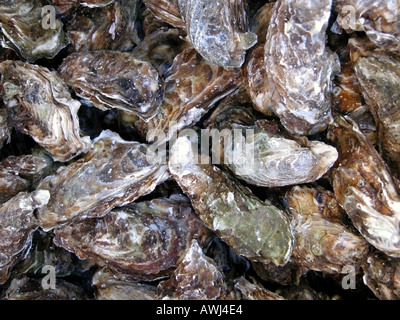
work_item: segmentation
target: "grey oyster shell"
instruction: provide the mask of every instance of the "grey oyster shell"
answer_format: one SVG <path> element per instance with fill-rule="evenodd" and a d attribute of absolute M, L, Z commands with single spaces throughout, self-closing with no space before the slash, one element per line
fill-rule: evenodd
<path fill-rule="evenodd" d="M 252 47 L 257 41 L 257 36 L 253 33 L 249 32 L 245 8 L 245 0 L 222 1 L 200 0 L 178 0 L 179 9 L 186 26 L 186 30 L 189 38 L 193 46 L 200 55 L 209 62 L 222 67 L 230 69 L 241 67 L 244 62 L 246 50 Z"/>
<path fill-rule="evenodd" d="M 15 50 L 21 56 L 28 61 L 32 62 L 40 58 L 46 58 L 51 59 L 62 49 L 68 44 L 68 39 L 64 32 L 61 20 L 56 17 L 54 12 L 46 10 L 47 1 L 37 0 L 21 0 L 17 1 L 11 0 L 0 0 L 0 25 L 2 32 L 1 43 L 3 47 L 8 47 Z"/>
<path fill-rule="evenodd" d="M 162 99 L 162 82 L 156 69 L 148 62 L 136 59 L 134 55 L 130 53 L 107 51 L 96 51 L 94 52 L 88 52 L 76 53 L 69 55 L 58 69 L 60 75 L 66 82 L 80 96 L 87 99 L 97 107 L 103 110 L 115 108 L 129 112 L 139 116 L 146 120 L 150 119 L 156 114 Z"/>
<path fill-rule="evenodd" d="M 289 220 L 282 211 L 272 205 L 266 204 L 253 195 L 250 190 L 239 184 L 235 179 L 211 164 L 209 157 L 197 157 L 197 150 L 193 149 L 192 143 L 186 136 L 179 137 L 172 147 L 169 162 L 169 168 L 172 175 L 190 199 L 194 208 L 204 223 L 233 248 L 236 253 L 244 256 L 249 259 L 265 261 L 271 261 L 278 265 L 285 265 L 289 260 L 293 247 L 293 236 L 290 225 Z"/>
<path fill-rule="evenodd" d="M 25 257 L 31 247 L 32 239 L 32 234 L 39 226 L 38 222 L 33 213 L 34 210 L 46 205 L 50 197 L 50 193 L 45 190 L 37 190 L 31 193 L 21 192 L 0 206 L 0 212 L 0 284 L 2 284 L 9 278 L 10 269 L 16 262 Z"/>
<path fill-rule="evenodd" d="M 22 133 L 30 135 L 54 160 L 65 162 L 88 150 L 90 146 L 90 137 L 80 137 L 80 128 L 77 114 L 81 104 L 72 98 L 64 82 L 57 74 L 44 67 L 18 61 L 9 61 L 0 63 L 1 80 L 3 100 L 9 112 L 9 123 Z"/>
<path fill-rule="evenodd" d="M 331 92 L 333 88 L 332 79 L 340 70 L 338 57 L 326 47 L 326 32 L 331 12 L 332 0 L 313 1 L 309 0 L 277 0 L 268 31 L 265 46 L 265 63 L 271 96 L 271 103 L 274 111 L 279 117 L 282 123 L 291 134 L 310 135 L 326 130 L 328 124 L 332 122 L 331 107 Z"/>
<path fill-rule="evenodd" d="M 169 177 L 167 164 L 163 165 L 157 163 L 158 158 L 147 145 L 123 140 L 119 135 L 106 129 L 98 138 L 93 141 L 92 150 L 81 159 L 61 168 L 53 175 L 47 177 L 39 184 L 38 188 L 50 191 L 51 195 L 49 203 L 38 212 L 38 217 L 41 227 L 46 230 L 52 229 L 60 224 L 64 224 L 75 218 L 80 219 L 103 216 L 115 207 L 124 205 L 136 199 L 153 191 L 156 186 L 164 181 Z"/>

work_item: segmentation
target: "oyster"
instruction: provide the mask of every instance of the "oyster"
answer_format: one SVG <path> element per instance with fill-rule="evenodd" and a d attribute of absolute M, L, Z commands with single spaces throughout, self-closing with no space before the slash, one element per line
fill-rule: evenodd
<path fill-rule="evenodd" d="M 24 258 L 30 248 L 32 240 L 32 233 L 39 227 L 38 222 L 33 213 L 34 210 L 46 205 L 50 196 L 49 192 L 44 190 L 37 190 L 31 193 L 21 192 L 0 206 L 0 223 L 1 227 L 0 232 L 0 284 L 2 284 L 8 279 L 10 270 L 19 259 Z"/>
<path fill-rule="evenodd" d="M 127 206 L 113 210 L 103 217 L 88 219 L 64 226 L 55 230 L 54 243 L 76 254 L 80 259 L 87 258 L 101 266 L 106 266 L 114 271 L 123 273 L 133 280 L 150 280 L 159 279 L 171 274 L 184 257 L 187 248 L 193 239 L 197 238 L 202 241 L 206 241 L 208 232 L 192 210 L 189 203 L 181 198 L 161 198 L 138 203 L 133 203 Z"/>
<path fill-rule="evenodd" d="M 324 175 L 334 164 L 338 156 L 336 149 L 322 142 L 316 141 L 310 141 L 306 138 L 291 137 L 284 133 L 280 134 L 271 132 L 256 124 L 257 116 L 251 107 L 229 101 L 229 96 L 226 101 L 222 102 L 211 116 L 209 128 L 212 130 L 218 130 L 219 135 L 211 137 L 218 139 L 213 144 L 213 151 L 216 157 L 223 166 L 228 168 L 240 179 L 250 184 L 266 187 L 272 187 L 292 185 L 316 181 Z"/>
<path fill-rule="evenodd" d="M 264 203 L 252 194 L 250 190 L 239 184 L 235 179 L 211 164 L 209 157 L 197 157 L 197 150 L 193 149 L 192 142 L 186 137 L 180 136 L 173 145 L 169 161 L 169 170 L 182 189 L 189 197 L 194 208 L 206 225 L 213 230 L 239 254 L 251 259 L 265 261 L 271 261 L 279 266 L 288 262 L 293 248 L 293 237 L 289 221 L 283 212 L 274 206 Z"/>
<path fill-rule="evenodd" d="M 344 212 L 342 212 L 334 197 L 334 195 L 325 190 L 296 186 L 286 193 L 285 198 L 288 208 L 294 217 L 293 221 L 295 238 L 295 246 L 293 252 L 291 261 L 311 270 L 320 271 L 330 274 L 346 273 L 346 267 L 350 266 L 359 269 L 360 264 L 365 261 L 369 253 L 369 245 L 361 236 L 357 235 L 343 223 Z"/>
<path fill-rule="evenodd" d="M 41 227 L 46 230 L 52 229 L 59 224 L 63 224 L 75 218 L 80 219 L 91 217 L 103 216 L 115 207 L 124 205 L 154 190 L 156 186 L 164 181 L 169 177 L 167 165 L 157 165 L 157 158 L 147 145 L 136 142 L 129 142 L 124 140 L 116 133 L 106 130 L 97 138 L 93 141 L 92 150 L 81 159 L 72 163 L 68 166 L 59 168 L 55 174 L 47 177 L 39 184 L 38 189 L 50 190 L 51 196 L 48 205 L 39 210 L 38 217 Z"/>
<path fill-rule="evenodd" d="M 257 41 L 257 35 L 248 31 L 248 25 L 245 8 L 245 0 L 220 1 L 204 0 L 178 0 L 179 9 L 185 24 L 188 37 L 196 50 L 204 59 L 213 64 L 229 69 L 241 67 L 245 59 L 246 50 L 252 47 Z"/>
<path fill-rule="evenodd" d="M 114 0 L 109 6 L 96 7 L 92 6 L 88 7 L 79 7 L 69 20 L 66 29 L 72 45 L 75 51 L 92 51 L 103 50 L 130 51 L 139 41 L 135 26 L 138 10 L 138 0 Z"/>
<path fill-rule="evenodd" d="M 334 8 L 338 14 L 337 23 L 339 26 L 348 32 L 357 31 L 365 31 L 370 40 L 377 45 L 389 51 L 396 52 L 400 52 L 400 4 L 398 0 L 337 0 L 334 4 Z"/>
<path fill-rule="evenodd" d="M 37 143 L 57 161 L 67 161 L 80 154 L 88 151 L 90 144 L 90 137 L 80 137 L 79 123 L 77 115 L 80 103 L 72 98 L 62 79 L 55 73 L 44 67 L 16 61 L 6 61 L 0 64 L 1 80 L 3 99 L 10 113 L 9 123 L 22 133 L 30 135 Z"/>
<path fill-rule="evenodd" d="M 190 300 L 215 300 L 223 298 L 227 293 L 227 288 L 224 282 L 224 275 L 213 260 L 205 255 L 197 241 L 193 240 L 190 247 L 188 248 L 184 258 L 175 271 L 170 279 L 160 282 L 157 288 L 159 297 L 163 299 Z"/>
<path fill-rule="evenodd" d="M 8 110 L 2 107 L 1 109 L 0 107 L 0 149 L 2 148 L 5 142 L 10 142 L 11 132 L 9 124 L 9 114 Z"/>
<path fill-rule="evenodd" d="M 341 207 L 345 210 L 358 230 L 370 244 L 392 257 L 400 257 L 400 214 L 399 210 L 400 200 L 398 186 L 390 174 L 386 165 L 371 143 L 362 133 L 355 122 L 348 117 L 337 117 L 328 132 L 328 138 L 337 146 L 339 153 L 339 166 L 333 172 L 333 186 L 336 198 Z"/>
<path fill-rule="evenodd" d="M 310 135 L 323 131 L 333 119 L 331 113 L 331 96 L 333 76 L 340 71 L 338 57 L 326 47 L 326 32 L 331 12 L 332 0 L 313 1 L 307 0 L 277 0 L 267 35 L 265 47 L 265 68 L 267 72 L 269 90 L 271 94 L 271 102 L 274 111 L 279 117 L 282 123 L 291 134 Z"/>
<path fill-rule="evenodd" d="M 238 295 L 237 299 L 244 300 L 286 300 L 281 296 L 266 289 L 262 286 L 256 282 L 251 282 L 246 279 L 243 276 L 235 281 L 234 289 L 237 295 Z"/>
<path fill-rule="evenodd" d="M 60 20 L 56 18 L 55 13 L 50 10 L 45 11 L 47 2 L 40 0 L 22 0 L 18 1 L 8 0 L 2 0 L 0 3 L 0 25 L 2 32 L 2 37 L 1 42 L 2 46 L 13 49 L 21 56 L 28 61 L 32 62 L 40 58 L 46 58 L 51 59 L 62 49 L 68 44 L 68 39 L 64 33 L 63 26 Z M 54 16 L 49 15 L 54 14 Z"/>
<path fill-rule="evenodd" d="M 31 187 L 35 186 L 44 174 L 47 168 L 47 163 L 44 159 L 30 155 L 26 155 L 24 156 L 11 156 L 0 162 L 0 202 L 4 202 L 16 195 L 21 191 L 26 191 Z"/>
<path fill-rule="evenodd" d="M 142 121 L 138 121 L 134 124 L 149 143 L 156 141 L 159 143 L 167 141 L 180 130 L 197 122 L 207 113 L 214 104 L 238 87 L 240 83 L 242 76 L 240 68 L 229 71 L 222 68 L 209 64 L 192 48 L 187 48 L 175 58 L 171 67 L 165 76 L 165 82 L 164 99 L 158 113 L 148 122 Z"/>
<path fill-rule="evenodd" d="M 157 18 L 169 24 L 174 27 L 183 29 L 185 28 L 185 24 L 180 13 L 178 5 L 178 0 L 143 0 L 146 6 Z"/>
<path fill-rule="evenodd" d="M 351 57 L 354 64 L 354 70 L 360 84 L 363 96 L 367 104 L 373 115 L 378 128 L 379 144 L 384 158 L 389 166 L 396 175 L 400 178 L 400 61 L 379 49 L 371 47 L 371 43 L 356 39 L 352 39 L 348 42 L 351 48 Z"/>
<path fill-rule="evenodd" d="M 87 99 L 102 110 L 106 110 L 115 108 L 135 114 L 147 120 L 155 115 L 162 100 L 162 85 L 161 80 L 157 72 L 149 62 L 143 61 L 135 58 L 132 53 L 128 53 L 107 51 L 96 51 L 94 52 L 88 52 L 76 53 L 69 55 L 58 69 L 60 75 L 66 82 L 80 96 Z"/>
<path fill-rule="evenodd" d="M 157 296 L 157 289 L 155 286 L 138 282 L 134 282 L 126 280 L 124 275 L 120 274 L 116 275 L 107 268 L 101 268 L 93 275 L 92 282 L 97 289 L 96 296 L 96 300 L 156 300 Z"/>
<path fill-rule="evenodd" d="M 364 272 L 365 274 L 363 278 L 364 282 L 374 293 L 381 300 L 400 300 L 400 260 L 389 257 L 380 252 L 376 252 L 371 254 L 363 265 Z"/>

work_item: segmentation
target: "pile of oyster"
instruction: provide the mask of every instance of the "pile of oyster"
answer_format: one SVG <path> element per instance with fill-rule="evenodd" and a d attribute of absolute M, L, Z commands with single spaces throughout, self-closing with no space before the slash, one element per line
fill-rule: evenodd
<path fill-rule="evenodd" d="M 332 299 L 399 299 L 400 291 L 400 1 L 389 0 L 142 0 L 0 0 L 0 202 L 0 299 L 212 299 L 235 300 Z"/>

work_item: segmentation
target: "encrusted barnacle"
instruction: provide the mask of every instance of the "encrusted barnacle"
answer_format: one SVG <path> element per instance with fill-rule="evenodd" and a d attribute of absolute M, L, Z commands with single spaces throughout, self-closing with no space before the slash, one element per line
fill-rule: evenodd
<path fill-rule="evenodd" d="M 362 266 L 364 271 L 363 281 L 372 291 L 376 297 L 382 300 L 400 300 L 400 260 L 389 257 L 380 252 L 373 252 L 368 258 Z"/>
<path fill-rule="evenodd" d="M 75 50 L 84 52 L 102 50 L 130 51 L 139 41 L 135 25 L 138 9 L 139 0 L 115 0 L 110 5 L 103 7 L 79 7 L 77 11 L 73 13 L 66 26 L 66 30 L 71 42 L 72 46 Z"/>
<path fill-rule="evenodd" d="M 115 108 L 129 112 L 139 116 L 147 120 L 155 115 L 161 103 L 162 97 L 162 81 L 158 73 L 149 62 L 137 59 L 132 53 L 124 52 L 102 51 L 74 53 L 66 58 L 58 70 L 61 76 L 69 86 L 73 88 L 78 95 L 88 100 L 102 110 L 106 110 Z"/>
<path fill-rule="evenodd" d="M 268 84 L 271 95 L 271 104 L 275 113 L 279 116 L 282 123 L 291 134 L 309 135 L 324 131 L 328 124 L 332 122 L 331 107 L 332 80 L 335 74 L 339 72 L 339 60 L 336 54 L 331 52 L 326 45 L 326 32 L 331 12 L 332 0 L 315 1 L 305 0 L 277 0 L 268 30 L 265 47 L 265 69 L 267 70 Z"/>
<path fill-rule="evenodd" d="M 273 133 L 256 124 L 257 117 L 252 108 L 230 101 L 228 96 L 226 103 L 222 102 L 214 112 L 211 117 L 209 128 L 212 134 L 214 129 L 220 134 L 211 136 L 218 141 L 213 141 L 213 151 L 220 163 L 231 171 L 240 179 L 248 183 L 265 187 L 272 187 L 292 185 L 313 182 L 322 177 L 333 165 L 337 159 L 338 155 L 335 148 L 319 141 L 310 141 L 306 138 L 296 138 L 284 133 Z"/>
<path fill-rule="evenodd" d="M 371 43 L 357 39 L 350 39 L 349 43 L 351 50 L 351 57 L 354 64 L 354 70 L 360 84 L 362 93 L 368 107 L 371 111 L 374 117 L 378 130 L 379 146 L 384 158 L 395 175 L 400 178 L 400 74 L 400 61 L 380 49 L 375 48 Z"/>
<path fill-rule="evenodd" d="M 187 250 L 184 258 L 171 277 L 167 280 L 160 282 L 157 288 L 159 297 L 163 299 L 184 300 L 212 300 L 223 299 L 227 293 L 227 287 L 224 281 L 224 275 L 213 260 L 205 255 L 197 240 L 193 240 L 190 247 Z"/>
<path fill-rule="evenodd" d="M 47 11 L 44 15 L 43 8 L 46 8 L 47 1 L 37 0 L 22 0 L 18 1 L 8 0 L 2 0 L 0 3 L 0 25 L 2 33 L 1 41 L 2 47 L 8 47 L 14 50 L 25 59 L 32 62 L 40 58 L 46 58 L 51 59 L 62 49 L 68 44 L 68 39 L 65 34 L 60 19 L 46 16 L 52 14 Z"/>
<path fill-rule="evenodd" d="M 388 51 L 396 52 L 400 52 L 400 4 L 398 0 L 335 0 L 334 7 L 338 15 L 337 22 L 339 26 L 348 32 L 357 31 L 364 31 L 372 42 Z"/>
<path fill-rule="evenodd" d="M 156 186 L 166 180 L 169 176 L 167 165 L 159 164 L 157 155 L 147 145 L 123 140 L 119 135 L 106 129 L 98 138 L 93 141 L 92 150 L 82 158 L 64 167 L 59 168 L 55 174 L 47 177 L 39 184 L 38 188 L 49 190 L 51 195 L 48 205 L 39 210 L 38 217 L 41 227 L 46 230 L 51 229 L 59 224 L 63 224 L 75 218 L 80 219 L 91 217 L 103 216 L 115 207 L 124 205 L 136 199 L 153 191 Z"/>
<path fill-rule="evenodd" d="M 293 248 L 293 237 L 288 217 L 275 206 L 265 203 L 252 194 L 250 190 L 244 187 L 233 178 L 210 163 L 211 158 L 203 156 L 197 156 L 197 150 L 193 149 L 192 142 L 186 137 L 182 136 L 178 138 L 172 147 L 169 162 L 169 170 L 182 189 L 189 197 L 194 208 L 204 223 L 233 248 L 239 254 L 251 259 L 265 261 L 271 261 L 278 265 L 283 265 L 288 262 Z"/>
<path fill-rule="evenodd" d="M 33 213 L 34 210 L 46 205 L 50 197 L 49 191 L 44 190 L 37 190 L 31 193 L 21 192 L 0 206 L 0 212 L 0 284 L 2 284 L 8 279 L 10 270 L 17 261 L 25 256 L 29 250 L 32 242 L 32 234 L 39 226 L 38 222 Z"/>
<path fill-rule="evenodd" d="M 125 275 L 120 273 L 116 274 L 106 267 L 103 267 L 96 271 L 92 278 L 92 283 L 96 288 L 96 300 L 157 300 L 157 287 L 151 284 L 129 281 Z"/>
<path fill-rule="evenodd" d="M 149 122 L 139 121 L 133 125 L 138 128 L 142 135 L 149 142 L 160 142 L 167 141 L 180 130 L 194 124 L 200 120 L 202 116 L 206 114 L 214 104 L 237 88 L 242 80 L 242 74 L 240 69 L 228 70 L 208 63 L 192 48 L 187 48 L 174 59 L 172 66 L 168 70 L 165 76 L 165 82 L 164 99 L 158 113 Z"/>
<path fill-rule="evenodd" d="M 4 202 L 16 195 L 21 191 L 26 191 L 31 187 L 36 186 L 38 182 L 44 174 L 47 168 L 47 163 L 44 159 L 30 155 L 26 155 L 22 156 L 11 156 L 0 162 L 0 202 Z"/>
<path fill-rule="evenodd" d="M 57 279 L 56 285 L 54 289 L 45 289 L 42 284 L 42 279 L 22 277 L 12 279 L 10 286 L 5 292 L 1 300 L 86 300 L 88 297 L 84 289 L 74 284 L 68 282 L 62 279 Z"/>
<path fill-rule="evenodd" d="M 234 289 L 236 293 L 237 297 L 236 298 L 240 300 L 286 300 L 281 296 L 268 290 L 259 284 L 255 281 L 251 282 L 242 276 L 235 280 Z"/>
<path fill-rule="evenodd" d="M 321 271 L 328 274 L 338 274 L 347 272 L 345 267 L 352 266 L 355 270 L 359 268 L 360 264 L 365 261 L 369 253 L 369 245 L 361 236 L 357 235 L 348 227 L 342 221 L 345 213 L 341 211 L 337 202 L 333 194 L 325 190 L 296 186 L 286 193 L 285 198 L 288 208 L 293 216 L 293 220 L 295 239 L 295 246 L 293 250 L 291 262 L 295 263 L 310 270 Z"/>
<path fill-rule="evenodd" d="M 54 243 L 74 253 L 80 258 L 87 258 L 101 266 L 106 266 L 112 270 L 123 273 L 132 280 L 151 280 L 163 278 L 172 273 L 184 257 L 186 251 L 193 239 L 207 241 L 207 230 L 196 216 L 187 200 L 181 197 L 160 198 L 142 202 L 132 203 L 125 207 L 118 208 L 113 210 L 103 217 L 88 219 L 66 225 L 55 230 Z"/>
<path fill-rule="evenodd" d="M 185 27 L 185 23 L 182 18 L 180 11 L 179 12 L 178 0 L 143 0 L 146 6 L 157 18 L 169 24 L 174 27 L 184 29 Z"/>
<path fill-rule="evenodd" d="M 348 117 L 337 117 L 328 132 L 328 138 L 337 146 L 339 153 L 339 166 L 333 170 L 333 186 L 336 198 L 341 207 L 345 210 L 358 230 L 370 244 L 392 257 L 400 257 L 400 213 L 398 209 L 400 205 L 400 197 L 397 184 L 393 179 L 386 165 L 374 147 L 358 128 L 357 124 Z"/>
<path fill-rule="evenodd" d="M 252 47 L 257 41 L 257 35 L 248 31 L 248 24 L 245 7 L 245 0 L 220 1 L 202 0 L 178 0 L 179 9 L 185 24 L 188 37 L 196 51 L 200 53 L 202 57 L 211 63 L 229 69 L 241 67 L 245 59 L 246 50 Z"/>
<path fill-rule="evenodd" d="M 57 74 L 44 67 L 18 61 L 4 61 L 0 66 L 3 100 L 9 111 L 9 121 L 12 126 L 21 132 L 29 135 L 48 153 L 57 161 L 67 161 L 82 153 L 87 152 L 90 145 L 90 137 L 80 137 L 79 123 L 77 115 L 80 103 L 72 98 L 65 84 Z"/>

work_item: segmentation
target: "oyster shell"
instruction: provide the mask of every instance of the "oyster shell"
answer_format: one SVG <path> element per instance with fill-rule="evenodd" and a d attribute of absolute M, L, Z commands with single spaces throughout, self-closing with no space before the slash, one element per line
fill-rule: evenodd
<path fill-rule="evenodd" d="M 169 170 L 182 189 L 189 197 L 194 208 L 204 223 L 233 248 L 239 254 L 251 259 L 265 261 L 271 261 L 279 266 L 288 262 L 293 248 L 293 236 L 288 219 L 282 211 L 271 205 L 264 203 L 252 194 L 250 190 L 239 184 L 235 179 L 211 164 L 209 157 L 197 158 L 197 150 L 193 149 L 192 142 L 186 137 L 182 136 L 178 138 L 172 147 L 169 162 Z"/>
<path fill-rule="evenodd" d="M 246 50 L 252 47 L 257 41 L 257 37 L 254 33 L 248 32 L 248 25 L 245 8 L 245 0 L 220 1 L 204 0 L 178 0 L 179 10 L 184 21 L 189 39 L 196 50 L 204 59 L 213 64 L 229 69 L 241 67 L 245 59 Z"/>
<path fill-rule="evenodd" d="M 180 11 L 179 12 L 178 0 L 144 0 L 146 7 L 159 19 L 169 24 L 174 27 L 183 29 L 185 27 L 185 23 L 182 18 Z"/>
<path fill-rule="evenodd" d="M 86 257 L 100 266 L 106 266 L 114 271 L 123 273 L 133 280 L 150 280 L 159 279 L 171 274 L 184 257 L 186 249 L 195 237 L 202 241 L 207 238 L 207 231 L 201 222 L 194 213 L 189 203 L 181 198 L 173 199 L 160 198 L 138 203 L 133 203 L 128 206 L 113 210 L 103 217 L 88 219 L 64 226 L 55 230 L 54 243 L 76 254 L 81 259 Z"/>
<path fill-rule="evenodd" d="M 0 151 L 3 146 L 5 142 L 10 142 L 11 134 L 11 129 L 9 125 L 9 114 L 8 110 L 3 107 L 1 108 L 0 109 Z"/>
<path fill-rule="evenodd" d="M 158 113 L 149 122 L 139 121 L 134 124 L 149 143 L 156 141 L 159 143 L 167 141 L 180 130 L 197 122 L 207 113 L 214 104 L 238 87 L 242 78 L 241 69 L 236 69 L 229 71 L 222 68 L 209 64 L 192 48 L 187 48 L 175 58 L 171 67 L 166 74 L 165 82 L 164 99 Z"/>
<path fill-rule="evenodd" d="M 55 73 L 44 67 L 16 61 L 6 61 L 0 64 L 1 80 L 3 99 L 10 113 L 10 124 L 22 133 L 30 135 L 37 143 L 57 161 L 67 161 L 80 154 L 88 151 L 90 144 L 90 137 L 80 137 L 78 116 L 77 115 L 80 103 L 72 98 L 62 79 Z"/>
<path fill-rule="evenodd" d="M 234 175 L 247 183 L 265 187 L 274 187 L 313 182 L 322 177 L 334 164 L 338 156 L 336 149 L 322 142 L 316 141 L 310 141 L 306 138 L 301 139 L 284 134 L 273 133 L 256 124 L 257 117 L 252 108 L 241 105 L 236 102 L 230 102 L 228 97 L 226 103 L 222 102 L 211 116 L 209 128 L 217 130 L 220 134 L 219 141 L 214 142 L 218 146 L 213 145 L 213 150 L 222 165 L 232 171 Z"/>
<path fill-rule="evenodd" d="M 196 240 L 193 240 L 190 247 L 187 250 L 184 258 L 175 271 L 170 279 L 160 282 L 157 288 L 159 297 L 163 299 L 190 300 L 215 300 L 223 298 L 227 293 L 227 288 L 224 279 L 224 275 L 213 260 L 205 255 L 202 249 Z"/>
<path fill-rule="evenodd" d="M 333 170 L 333 186 L 336 198 L 341 207 L 345 210 L 355 226 L 368 242 L 388 255 L 394 257 L 400 257 L 400 214 L 399 210 L 400 198 L 397 185 L 390 174 L 386 165 L 371 143 L 362 133 L 355 122 L 348 117 L 337 117 L 328 132 L 328 138 L 337 146 L 339 153 L 339 167 Z"/>
<path fill-rule="evenodd" d="M 46 58 L 51 59 L 62 49 L 68 44 L 68 39 L 65 34 L 60 19 L 57 19 L 54 11 L 54 17 L 48 17 L 51 13 L 42 10 L 46 7 L 47 1 L 37 0 L 21 0 L 17 1 L 9 0 L 2 0 L 0 3 L 0 25 L 2 32 L 1 42 L 2 46 L 13 49 L 21 56 L 28 61 L 32 62 L 40 58 Z"/>
<path fill-rule="evenodd" d="M 101 268 L 93 275 L 92 284 L 97 288 L 96 296 L 96 300 L 156 300 L 157 296 L 157 288 L 153 285 L 130 281 L 123 279 L 127 276 L 120 274 L 116 275 L 107 268 Z"/>
<path fill-rule="evenodd" d="M 291 261 L 311 270 L 320 271 L 329 274 L 347 273 L 345 267 L 351 266 L 358 270 L 361 263 L 365 261 L 369 253 L 369 245 L 361 236 L 357 235 L 343 223 L 344 212 L 342 213 L 335 199 L 333 194 L 325 190 L 296 186 L 286 193 L 285 198 L 288 208 L 294 217 L 293 221 L 295 238 L 295 246 L 292 255 Z"/>
<path fill-rule="evenodd" d="M 369 256 L 367 260 L 363 265 L 364 272 L 365 274 L 363 278 L 364 283 L 368 286 L 379 299 L 384 300 L 400 300 L 400 260 L 389 257 L 379 252 L 375 252 Z"/>
<path fill-rule="evenodd" d="M 388 51 L 396 52 L 400 52 L 400 4 L 398 0 L 337 0 L 334 4 L 335 10 L 338 14 L 337 22 L 339 26 L 348 32 L 357 31 L 364 31 L 372 42 Z"/>
<path fill-rule="evenodd" d="M 139 116 L 147 120 L 155 115 L 162 100 L 162 81 L 157 72 L 149 62 L 143 61 L 135 58 L 132 53 L 105 51 L 89 52 L 73 53 L 66 58 L 58 70 L 61 76 L 66 82 L 80 96 L 87 99 L 100 109 L 105 110 L 115 108 L 129 112 Z"/>
<path fill-rule="evenodd" d="M 265 47 L 265 66 L 267 73 L 269 89 L 271 93 L 271 102 L 274 111 L 279 117 L 286 129 L 292 134 L 307 135 L 315 134 L 324 130 L 333 119 L 331 113 L 331 100 L 332 82 L 334 75 L 340 71 L 338 57 L 326 47 L 326 32 L 331 12 L 332 0 L 315 1 L 305 0 L 277 0 L 267 35 Z"/>
<path fill-rule="evenodd" d="M 38 189 L 50 190 L 51 196 L 49 203 L 38 212 L 38 217 L 41 227 L 46 230 L 52 229 L 59 224 L 63 224 L 75 218 L 82 219 L 89 217 L 103 216 L 115 207 L 124 205 L 154 190 L 157 185 L 163 182 L 169 177 L 167 165 L 160 165 L 156 163 L 157 158 L 147 145 L 136 142 L 129 142 L 124 140 L 116 133 L 106 130 L 97 138 L 93 141 L 92 150 L 81 159 L 72 163 L 68 166 L 59 168 L 55 174 L 47 177 L 39 184 Z"/>
<path fill-rule="evenodd" d="M 32 240 L 32 234 L 38 227 L 38 222 L 33 213 L 34 210 L 46 205 L 50 196 L 49 192 L 44 190 L 37 190 L 31 193 L 21 192 L 0 206 L 0 212 L 0 284 L 2 284 L 8 279 L 10 270 L 15 263 L 20 259 L 25 257 L 30 248 Z"/>
<path fill-rule="evenodd" d="M 26 155 L 24 156 L 11 156 L 0 162 L 0 202 L 4 202 L 16 195 L 21 191 L 27 191 L 30 187 L 35 186 L 44 174 L 47 168 L 47 163 L 44 159 L 30 155 Z"/>
<path fill-rule="evenodd" d="M 371 47 L 371 43 L 356 39 L 350 39 L 349 44 L 351 48 L 351 57 L 354 64 L 355 73 L 359 81 L 363 96 L 367 104 L 373 115 L 378 128 L 379 144 L 384 158 L 389 166 L 396 175 L 400 178 L 400 61 L 379 49 L 375 49 Z"/>
<path fill-rule="evenodd" d="M 235 281 L 234 289 L 240 300 L 285 300 L 283 297 L 277 294 L 266 289 L 262 286 L 256 282 L 251 282 L 246 279 L 242 276 Z"/>

